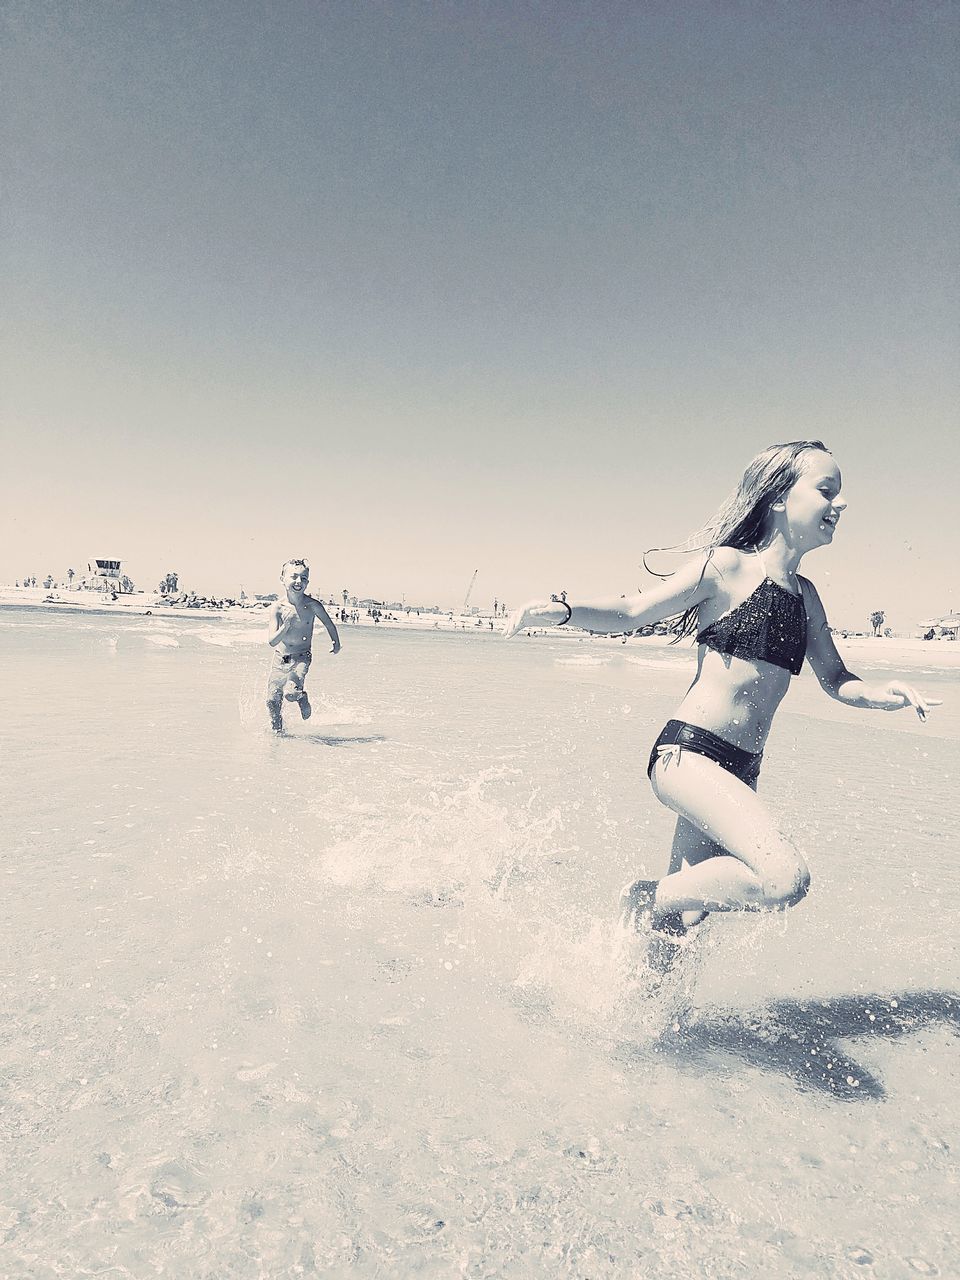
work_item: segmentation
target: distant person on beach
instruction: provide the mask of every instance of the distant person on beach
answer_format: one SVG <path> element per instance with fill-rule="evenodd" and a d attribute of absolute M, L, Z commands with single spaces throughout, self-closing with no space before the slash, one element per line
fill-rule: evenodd
<path fill-rule="evenodd" d="M 281 581 L 286 591 L 286 601 L 277 600 L 271 607 L 268 616 L 268 644 L 276 650 L 268 681 L 266 703 L 270 716 L 271 730 L 276 733 L 282 733 L 282 703 L 284 699 L 297 702 L 304 721 L 310 717 L 312 710 L 304 685 L 312 660 L 311 647 L 315 620 L 319 620 L 326 629 L 332 643 L 331 653 L 338 654 L 341 647 L 337 628 L 321 602 L 306 594 L 309 578 L 309 567 L 304 559 L 286 561 L 282 568 Z"/>
<path fill-rule="evenodd" d="M 785 909 L 799 903 L 809 890 L 810 875 L 803 857 L 756 794 L 763 750 L 775 712 L 806 658 L 826 694 L 847 706 L 890 711 L 913 707 L 922 722 L 936 702 L 899 680 L 869 686 L 847 669 L 833 640 L 817 589 L 796 571 L 805 553 L 832 542 L 846 502 L 841 498 L 841 475 L 833 457 L 821 441 L 800 441 L 768 447 L 749 464 L 737 489 L 711 520 L 674 551 L 696 553 L 688 563 L 643 595 L 572 604 L 562 598 L 527 603 L 511 615 L 503 633 L 508 637 L 531 627 L 572 625 L 593 633 L 618 634 L 674 618 L 676 635 L 697 637 L 697 672 L 678 709 L 654 743 L 647 770 L 657 799 L 678 815 L 667 875 L 658 880 L 636 880 L 621 892 L 623 925 L 650 930 L 657 945 L 677 943 L 711 912 Z"/>

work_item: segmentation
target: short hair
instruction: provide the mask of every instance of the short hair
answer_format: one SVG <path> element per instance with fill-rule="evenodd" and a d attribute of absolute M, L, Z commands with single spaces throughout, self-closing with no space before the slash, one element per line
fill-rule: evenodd
<path fill-rule="evenodd" d="M 298 557 L 286 560 L 281 568 L 281 578 L 289 566 L 300 566 L 309 572 L 309 563 L 305 558 Z"/>

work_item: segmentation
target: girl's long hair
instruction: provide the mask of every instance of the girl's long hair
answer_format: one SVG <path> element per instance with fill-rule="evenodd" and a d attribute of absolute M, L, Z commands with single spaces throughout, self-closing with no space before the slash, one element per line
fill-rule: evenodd
<path fill-rule="evenodd" d="M 659 573 L 648 566 L 647 556 L 657 553 L 685 554 L 700 551 L 707 551 L 701 581 L 715 549 L 722 546 L 753 550 L 759 546 L 767 530 L 771 506 L 792 488 L 802 471 L 801 457 L 810 451 L 830 452 L 821 440 L 791 442 L 769 446 L 749 463 L 737 488 L 720 507 L 713 517 L 681 543 L 671 547 L 653 548 L 644 553 L 643 563 L 647 571 L 660 578 L 672 576 L 668 573 Z M 699 604 L 684 611 L 673 628 L 676 641 L 699 630 Z"/>

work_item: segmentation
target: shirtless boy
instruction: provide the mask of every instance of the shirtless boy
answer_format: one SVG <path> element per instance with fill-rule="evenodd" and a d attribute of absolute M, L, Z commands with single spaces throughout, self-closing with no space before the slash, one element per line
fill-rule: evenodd
<path fill-rule="evenodd" d="M 307 720 L 313 711 L 303 685 L 312 661 L 311 645 L 315 620 L 319 619 L 326 629 L 332 642 L 332 654 L 338 653 L 341 647 L 337 629 L 321 602 L 306 594 L 309 578 L 309 567 L 304 559 L 286 561 L 282 568 L 281 580 L 286 591 L 286 602 L 279 600 L 270 608 L 268 644 L 276 650 L 268 681 L 266 704 L 270 714 L 271 729 L 275 733 L 282 733 L 282 699 L 298 702 L 302 718 Z"/>

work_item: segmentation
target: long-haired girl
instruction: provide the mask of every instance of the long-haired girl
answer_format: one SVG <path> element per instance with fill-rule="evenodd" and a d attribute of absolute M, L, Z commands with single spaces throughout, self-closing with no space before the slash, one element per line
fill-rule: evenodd
<path fill-rule="evenodd" d="M 756 791 L 764 747 L 774 714 L 806 657 L 826 694 L 849 706 L 885 710 L 913 707 L 922 721 L 935 703 L 901 681 L 869 686 L 847 669 L 834 644 L 816 587 L 796 572 L 805 553 L 832 541 L 846 504 L 841 498 L 841 472 L 821 441 L 798 441 L 766 448 L 749 464 L 736 492 L 682 549 L 700 553 L 665 581 L 640 596 L 579 604 L 556 599 L 529 603 L 509 617 L 504 634 L 508 637 L 527 627 L 572 625 L 594 633 L 626 633 L 666 619 L 679 618 L 678 633 L 697 637 L 697 672 L 677 711 L 655 741 L 647 769 L 656 797 L 678 815 L 668 872 L 661 880 L 638 880 L 622 891 L 623 920 L 676 939 L 712 911 L 785 909 L 800 902 L 809 889 L 810 875 L 802 854 L 780 830 Z"/>

